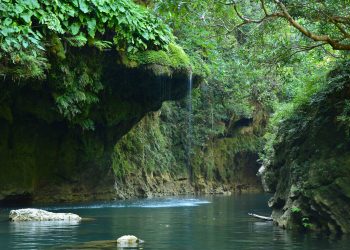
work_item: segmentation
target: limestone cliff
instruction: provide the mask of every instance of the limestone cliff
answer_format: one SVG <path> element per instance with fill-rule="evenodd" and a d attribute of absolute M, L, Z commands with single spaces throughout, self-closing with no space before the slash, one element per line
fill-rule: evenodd
<path fill-rule="evenodd" d="M 101 75 L 101 90 L 97 93 L 98 102 L 87 107 L 82 115 L 84 119 L 88 119 L 94 123 L 94 129 L 84 129 L 73 121 L 65 118 L 57 108 L 57 95 L 63 95 L 57 87 L 57 75 L 63 63 L 56 64 L 53 62 L 47 78 L 43 80 L 28 80 L 20 82 L 5 78 L 1 79 L 0 84 L 0 200 L 4 202 L 11 201 L 38 201 L 51 202 L 72 201 L 94 199 L 108 199 L 114 197 L 114 175 L 111 168 L 111 153 L 116 142 L 135 124 L 148 112 L 159 109 L 163 100 L 177 99 L 185 95 L 187 90 L 188 69 L 176 70 L 172 67 L 152 64 L 130 68 L 121 63 L 121 56 L 115 51 L 102 52 L 92 49 L 75 49 L 70 52 L 69 68 L 73 70 L 79 67 L 79 63 L 92 61 L 100 66 L 96 69 Z M 93 64 L 89 64 L 89 70 L 94 71 Z M 80 81 L 82 77 L 80 74 L 76 81 Z M 63 78 L 68 74 L 60 73 Z"/>
<path fill-rule="evenodd" d="M 279 125 L 274 146 L 274 153 L 262 176 L 268 190 L 275 193 L 269 204 L 273 209 L 272 217 L 280 226 L 288 228 L 297 228 L 350 233 L 350 161 L 349 152 L 350 148 L 349 137 L 349 106 L 350 90 L 349 63 L 345 63 L 336 70 L 330 73 L 327 84 L 306 102 L 295 110 L 292 116 Z"/>
<path fill-rule="evenodd" d="M 261 111 L 255 113 L 252 119 L 242 118 L 232 122 L 232 127 L 227 135 L 214 138 L 206 142 L 205 148 L 193 144 L 190 160 L 188 159 L 187 148 L 187 122 L 186 115 L 182 117 L 175 124 L 173 116 L 179 116 L 180 111 L 175 103 L 166 102 L 160 111 L 150 113 L 145 117 L 127 134 L 117 143 L 114 149 L 112 165 L 116 176 L 116 189 L 118 198 L 143 197 L 186 194 L 223 194 L 233 192 L 262 191 L 261 183 L 256 174 L 259 168 L 257 151 L 260 141 L 260 136 L 266 121 L 265 113 Z"/>

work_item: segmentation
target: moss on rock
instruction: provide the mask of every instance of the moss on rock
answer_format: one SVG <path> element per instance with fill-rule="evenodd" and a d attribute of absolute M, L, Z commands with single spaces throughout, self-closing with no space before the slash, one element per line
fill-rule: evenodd
<path fill-rule="evenodd" d="M 51 71 L 48 78 L 39 82 L 27 80 L 20 85 L 15 84 L 8 78 L 0 81 L 0 87 L 5 95 L 1 98 L 0 107 L 0 156 L 1 160 L 0 169 L 0 201 L 12 196 L 27 194 L 35 201 L 54 202 L 112 198 L 115 194 L 114 185 L 114 176 L 111 167 L 111 156 L 114 144 L 143 117 L 147 112 L 159 109 L 163 101 L 170 99 L 177 99 L 183 97 L 187 91 L 188 72 L 173 71 L 170 77 L 166 75 L 156 75 L 145 67 L 128 68 L 118 63 L 119 53 L 114 51 L 102 52 L 91 49 L 69 50 L 64 61 L 53 59 Z M 80 108 L 79 116 L 82 120 L 68 119 L 57 110 L 57 96 L 64 96 L 61 106 L 67 105 L 67 97 L 74 101 L 74 105 L 70 104 L 69 110 L 75 112 Z M 86 127 L 75 125 L 85 121 L 92 121 L 95 129 L 81 129 Z M 90 92 L 98 83 L 98 91 L 93 91 L 93 97 Z M 94 81 L 93 75 L 98 73 L 98 82 Z M 98 68 L 94 68 L 95 63 L 103 61 Z M 95 101 L 91 102 L 87 99 L 87 95 Z M 74 72 L 67 72 L 71 66 Z"/>
<path fill-rule="evenodd" d="M 194 190 L 199 193 L 222 193 L 226 191 L 261 191 L 261 184 L 256 174 L 258 170 L 257 153 L 260 141 L 257 136 L 261 120 L 257 118 L 252 124 L 234 129 L 232 137 L 216 138 L 209 142 L 204 146 L 193 146 L 190 161 L 190 172 L 186 152 L 187 144 L 183 145 L 183 126 L 173 123 L 174 116 L 178 116 L 175 103 L 164 103 L 160 112 L 150 113 L 144 118 L 127 134 L 115 145 L 113 157 L 113 169 L 120 185 L 125 189 L 123 193 L 133 193 L 139 195 L 138 188 L 145 189 L 148 196 L 151 191 L 158 192 L 153 181 L 145 181 L 156 175 L 157 182 L 168 182 L 160 177 L 165 176 L 169 177 L 176 187 L 177 179 L 183 180 L 194 187 L 186 190 L 190 192 Z M 141 187 L 133 186 L 134 185 L 141 185 Z"/>
<path fill-rule="evenodd" d="M 273 209 L 273 217 L 279 225 L 289 228 L 299 228 L 346 233 L 350 233 L 350 200 L 349 196 L 350 184 L 350 158 L 349 154 L 350 146 L 348 138 L 346 120 L 338 118 L 344 115 L 344 109 L 350 96 L 349 63 L 346 62 L 330 73 L 327 83 L 309 98 L 299 105 L 287 119 L 276 128 L 276 136 L 273 146 L 274 155 L 268 159 L 263 178 L 269 189 L 275 193 L 269 204 Z M 291 207 L 298 207 L 300 211 L 299 219 L 295 219 L 290 211 Z M 306 225 L 301 219 L 308 218 Z"/>
<path fill-rule="evenodd" d="M 127 54 L 122 56 L 122 61 L 126 66 L 131 67 L 138 67 L 142 65 L 147 66 L 152 69 L 156 75 L 160 75 L 165 74 L 170 75 L 172 70 L 179 71 L 190 71 L 192 66 L 190 59 L 180 46 L 170 43 L 167 48 L 167 50 L 157 50 L 159 51 L 152 50 L 142 51 L 132 54 Z"/>

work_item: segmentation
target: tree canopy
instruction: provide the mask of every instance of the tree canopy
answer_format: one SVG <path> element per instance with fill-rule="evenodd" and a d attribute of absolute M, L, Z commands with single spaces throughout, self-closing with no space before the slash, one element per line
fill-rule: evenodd
<path fill-rule="evenodd" d="M 241 21 L 236 27 L 237 27 L 253 23 L 258 24 L 280 18 L 286 20 L 289 24 L 300 32 L 305 36 L 316 42 L 320 42 L 316 46 L 320 46 L 328 44 L 335 50 L 350 50 L 350 18 L 348 14 L 350 9 L 349 2 L 348 0 L 333 1 L 315 0 L 310 1 L 300 0 L 287 1 L 275 0 L 270 1 L 261 0 L 257 1 L 218 1 L 221 3 L 227 5 L 232 5 L 233 9 L 237 16 Z M 257 11 L 245 13 L 245 8 L 248 2 L 251 6 L 255 4 L 260 4 L 259 8 L 255 6 Z"/>

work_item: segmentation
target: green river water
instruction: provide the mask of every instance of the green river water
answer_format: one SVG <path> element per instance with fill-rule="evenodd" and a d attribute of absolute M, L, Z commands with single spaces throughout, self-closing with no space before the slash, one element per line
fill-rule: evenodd
<path fill-rule="evenodd" d="M 223 250 L 230 249 L 246 250 L 251 249 L 300 249 L 335 250 L 350 249 L 350 239 L 346 237 L 323 235 L 307 233 L 297 233 L 283 230 L 275 226 L 270 222 L 260 221 L 248 216 L 248 211 L 264 215 L 269 215 L 270 211 L 266 204 L 269 196 L 264 194 L 241 194 L 243 195 L 192 197 L 181 197 L 150 199 L 83 204 L 74 204 L 53 206 L 36 206 L 55 212 L 71 212 L 90 219 L 79 223 L 47 222 L 28 222 L 14 223 L 7 220 L 8 213 L 11 208 L 0 208 L 0 249 L 118 249 L 112 244 L 106 245 L 100 244 L 94 248 L 90 248 L 84 243 L 92 241 L 113 240 L 122 235 L 133 234 L 145 241 L 141 248 L 146 250 L 169 249 Z"/>

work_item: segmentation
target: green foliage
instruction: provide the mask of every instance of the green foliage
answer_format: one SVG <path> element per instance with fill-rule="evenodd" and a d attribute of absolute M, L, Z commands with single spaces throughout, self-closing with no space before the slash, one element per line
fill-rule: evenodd
<path fill-rule="evenodd" d="M 309 53 L 306 58 L 305 64 L 291 65 L 283 69 L 291 72 L 288 75 L 294 79 L 289 79 L 285 84 L 284 89 L 284 95 L 283 99 L 275 104 L 274 109 L 274 113 L 271 115 L 267 131 L 264 136 L 264 142 L 265 140 L 263 151 L 260 155 L 260 161 L 266 166 L 273 164 L 275 157 L 275 145 L 283 141 L 283 137 L 280 135 L 291 135 L 301 132 L 301 128 L 306 126 L 308 119 L 302 110 L 306 106 L 319 101 L 324 95 L 328 88 L 327 79 L 328 72 L 334 66 L 334 60 L 326 55 L 323 59 L 318 57 L 313 53 Z M 292 128 L 288 126 L 284 126 L 287 122 L 292 120 L 296 122 L 297 127 Z"/>
<path fill-rule="evenodd" d="M 302 224 L 305 229 L 310 229 L 312 227 L 312 223 L 310 223 L 310 219 L 307 217 L 303 217 L 302 220 Z"/>
<path fill-rule="evenodd" d="M 1 68 L 0 73 L 4 75 L 11 75 L 17 78 L 44 77 L 48 66 L 46 50 L 54 45 L 48 38 L 50 34 L 55 34 L 64 44 L 75 47 L 91 46 L 101 49 L 108 49 L 113 46 L 119 51 L 125 51 L 132 53 L 148 49 L 153 50 L 166 49 L 169 42 L 173 39 L 170 29 L 143 7 L 134 3 L 130 0 L 75 0 L 71 1 L 65 0 L 52 0 L 48 1 L 36 0 L 29 1 L 17 0 L 5 0 L 0 3 L 0 60 Z"/>
<path fill-rule="evenodd" d="M 68 120 L 73 124 L 79 125 L 84 129 L 90 130 L 94 129 L 94 123 L 89 117 L 89 111 L 91 107 L 99 101 L 98 94 L 103 88 L 101 81 L 101 71 L 102 63 L 100 60 L 84 55 L 79 55 L 75 56 L 71 55 L 68 59 L 63 62 L 61 61 L 56 65 L 57 69 L 51 72 L 48 79 L 53 89 L 53 96 L 59 112 Z"/>
<path fill-rule="evenodd" d="M 103 54 L 96 51 L 115 49 L 121 54 L 132 55 L 145 53 L 150 54 L 166 54 L 168 61 L 167 66 L 190 68 L 189 59 L 179 46 L 168 44 L 174 40 L 170 28 L 144 7 L 136 4 L 131 0 L 51 0 L 47 1 L 39 0 L 26 1 L 22 0 L 5 0 L 0 2 L 0 74 L 5 78 L 9 75 L 13 81 L 19 82 L 23 79 L 33 78 L 42 79 L 46 78 L 48 83 L 53 90 L 52 94 L 60 114 L 72 123 L 80 125 L 83 129 L 93 129 L 94 125 L 89 115 L 89 111 L 98 101 L 98 95 L 103 87 L 101 81 L 101 67 L 103 63 L 97 59 Z M 96 58 L 88 58 L 85 54 L 87 46 L 92 53 L 96 53 Z"/>
<path fill-rule="evenodd" d="M 309 78 L 304 76 L 303 85 L 299 85 L 293 89 L 292 97 L 288 102 L 278 103 L 278 105 L 275 109 L 275 111 L 270 120 L 267 133 L 265 135 L 265 146 L 260 158 L 264 165 L 272 165 L 275 158 L 275 152 L 274 148 L 288 138 L 292 139 L 296 137 L 307 128 L 309 123 L 314 119 L 312 115 L 307 113 L 309 109 L 322 103 L 326 98 L 328 94 L 333 92 L 336 89 L 342 89 L 348 80 L 347 66 L 348 62 L 339 63 L 334 67 L 334 62 L 330 62 L 329 58 L 325 57 L 327 64 L 322 61 L 315 65 L 313 65 L 312 71 L 316 73 Z M 337 117 L 338 126 L 345 129 L 348 134 L 348 100 L 344 100 L 339 104 L 342 108 L 342 111 Z M 333 71 L 330 76 L 329 73 L 332 67 L 340 68 L 347 69 L 338 75 L 336 74 L 339 70 Z"/>
<path fill-rule="evenodd" d="M 296 219 L 298 224 L 300 225 L 305 229 L 309 229 L 314 225 L 310 222 L 310 218 L 306 216 L 301 216 L 302 212 L 302 209 L 298 207 L 294 206 L 292 208 L 291 206 L 291 211 Z"/>
<path fill-rule="evenodd" d="M 300 213 L 301 211 L 302 210 L 298 207 L 293 206 L 292 208 L 291 206 L 291 212 L 294 213 Z"/>
<path fill-rule="evenodd" d="M 207 77 L 207 81 L 202 84 L 199 89 L 194 90 L 192 98 L 193 112 L 193 128 L 192 143 L 196 146 L 206 146 L 214 137 L 226 134 L 229 126 L 225 125 L 231 123 L 243 116 L 251 117 L 253 109 L 249 99 L 249 88 L 243 81 L 237 81 L 233 74 L 238 66 L 231 60 L 235 51 L 228 49 L 229 45 L 227 40 L 223 41 L 220 37 L 220 31 L 213 26 L 211 26 L 199 18 L 198 14 L 206 11 L 211 8 L 211 1 L 196 1 L 185 3 L 178 1 L 155 1 L 155 8 L 157 11 L 174 30 L 178 42 L 181 46 L 191 58 L 192 69 L 194 74 Z M 189 105 L 184 102 L 177 105 L 177 111 L 179 114 L 174 122 L 176 124 L 181 124 L 181 127 L 186 128 L 188 113 L 186 107 Z M 180 137 L 189 139 L 183 133 Z"/>
<path fill-rule="evenodd" d="M 325 88 L 327 72 L 333 67 L 339 56 L 343 58 L 344 54 L 332 51 L 329 47 L 309 47 L 313 44 L 284 20 L 277 19 L 273 22 L 240 26 L 241 20 L 234 12 L 231 6 L 211 0 L 186 2 L 178 0 L 169 1 L 155 0 L 152 6 L 156 14 L 172 27 L 177 38 L 177 42 L 191 58 L 193 72 L 207 77 L 206 81 L 192 92 L 193 120 L 192 132 L 189 136 L 188 122 L 189 117 L 187 100 L 170 105 L 173 110 L 163 109 L 162 116 L 166 121 L 167 133 L 168 140 L 174 140 L 179 147 L 176 153 L 177 159 L 198 161 L 195 154 L 206 153 L 217 138 L 236 137 L 239 145 L 246 146 L 245 150 L 257 151 L 261 141 L 256 138 L 263 129 L 261 128 L 250 131 L 253 136 L 241 137 L 236 132 L 235 123 L 242 118 L 260 120 L 257 126 L 263 127 L 268 115 L 259 117 L 258 113 L 273 114 L 268 131 L 265 136 L 264 151 L 261 157 L 263 165 L 271 165 L 275 155 L 274 146 L 283 139 L 279 134 L 287 133 L 291 136 L 307 125 L 309 120 L 297 112 L 303 106 L 317 101 L 321 97 L 317 93 Z M 156 62 L 163 65 L 173 65 L 165 52 L 148 51 L 129 56 L 132 61 L 146 64 Z M 238 10 L 257 19 L 263 17 L 262 6 L 254 1 L 238 1 Z M 311 18 L 307 21 L 307 11 L 296 14 L 293 8 L 293 17 L 317 31 L 322 31 L 319 23 L 313 23 Z M 299 128 L 289 128 L 280 125 L 291 119 L 304 119 Z M 270 1 L 266 1 L 269 13 L 276 10 Z M 195 148 L 190 154 L 188 148 L 190 144 Z M 213 164 L 208 162 L 207 169 L 212 169 Z M 242 150 L 238 147 L 229 150 Z M 300 171 L 296 164 L 295 171 Z M 337 4 L 332 2 L 332 6 Z"/>

